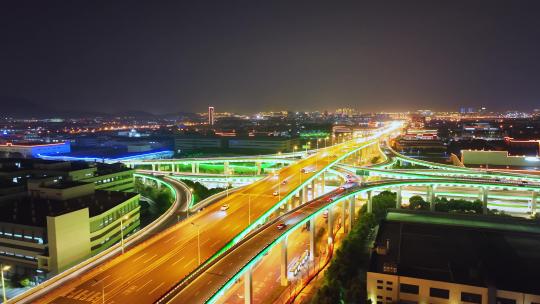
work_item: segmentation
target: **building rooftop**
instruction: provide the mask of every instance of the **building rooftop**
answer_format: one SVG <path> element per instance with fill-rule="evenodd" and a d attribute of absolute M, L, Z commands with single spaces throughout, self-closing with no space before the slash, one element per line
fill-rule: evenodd
<path fill-rule="evenodd" d="M 22 225 L 46 227 L 46 216 L 57 216 L 85 208 L 89 208 L 90 217 L 98 215 L 124 202 L 125 201 L 138 195 L 137 193 L 120 192 L 112 191 L 104 191 L 96 190 L 94 194 L 83 196 L 78 198 L 61 201 L 38 198 L 34 198 L 27 196 L 22 197 L 3 202 L 0 202 L 0 221 Z"/>
<path fill-rule="evenodd" d="M 452 215 L 445 213 L 430 213 L 397 211 L 390 212 L 379 228 L 376 243 L 383 246 L 388 239 L 390 246 L 386 255 L 373 253 L 369 271 L 382 273 L 393 268 L 384 266 L 396 266 L 397 275 L 485 287 L 494 286 L 498 289 L 538 294 L 540 283 L 540 224 L 516 219 L 474 215 Z"/>

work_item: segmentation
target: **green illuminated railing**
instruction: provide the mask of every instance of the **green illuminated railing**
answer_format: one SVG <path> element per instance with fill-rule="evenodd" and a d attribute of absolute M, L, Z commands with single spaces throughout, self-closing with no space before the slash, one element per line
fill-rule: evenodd
<path fill-rule="evenodd" d="M 373 183 L 364 185 L 359 189 L 350 192 L 323 206 L 305 218 L 295 224 L 290 228 L 256 254 L 252 259 L 242 267 L 210 298 L 205 303 L 215 303 L 244 273 L 254 265 L 258 263 L 270 250 L 284 238 L 313 218 L 319 215 L 327 209 L 335 207 L 339 203 L 350 198 L 368 191 L 386 189 L 390 187 L 403 186 L 424 186 L 433 185 L 448 186 L 475 187 L 505 189 L 540 192 L 540 186 L 524 185 L 517 185 L 513 184 L 479 181 L 465 181 L 443 179 L 439 180 L 393 180 Z M 303 207 L 308 206 L 303 204 Z"/>

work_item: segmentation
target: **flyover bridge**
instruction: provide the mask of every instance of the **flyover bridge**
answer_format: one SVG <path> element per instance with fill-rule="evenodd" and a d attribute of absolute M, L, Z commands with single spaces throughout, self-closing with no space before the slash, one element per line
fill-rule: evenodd
<path fill-rule="evenodd" d="M 253 303 L 252 270 L 267 254 L 273 247 L 281 246 L 281 263 L 275 267 L 280 268 L 281 280 L 287 284 L 288 280 L 286 266 L 288 262 L 287 247 L 287 237 L 294 231 L 299 229 L 309 222 L 309 247 L 311 260 L 315 255 L 314 249 L 315 218 L 325 212 L 328 216 L 328 232 L 329 244 L 333 242 L 335 223 L 334 214 L 331 210 L 339 205 L 341 212 L 341 221 L 346 226 L 352 227 L 356 207 L 355 198 L 360 195 L 367 195 L 367 212 L 372 212 L 372 202 L 371 195 L 373 191 L 392 190 L 397 190 L 396 208 L 400 206 L 401 188 L 405 186 L 425 186 L 432 211 L 434 209 L 435 187 L 461 187 L 478 189 L 482 197 L 484 214 L 487 210 L 487 201 L 490 190 L 498 190 L 525 191 L 531 194 L 536 205 L 536 197 L 540 189 L 538 185 L 479 180 L 447 179 L 411 179 L 389 180 L 366 183 L 354 186 L 345 190 L 339 189 L 295 208 L 287 213 L 263 225 L 212 262 L 200 269 L 198 273 L 179 285 L 164 297 L 160 299 L 159 303 L 184 303 L 186 298 L 195 303 L 215 303 L 240 279 L 244 276 L 245 303 Z M 276 223 L 287 223 L 287 228 L 280 230 L 275 228 Z M 348 216 L 348 224 L 345 223 Z"/>
<path fill-rule="evenodd" d="M 271 218 L 278 216 L 284 206 L 289 205 L 291 208 L 306 201 L 310 192 L 312 198 L 320 193 L 322 177 L 326 171 L 345 158 L 357 156 L 359 151 L 377 145 L 379 138 L 399 129 L 399 125 L 393 124 L 369 137 L 359 138 L 323 149 L 280 170 L 229 195 L 216 204 L 210 206 L 178 224 L 120 255 L 72 280 L 67 281 L 61 286 L 46 289 L 32 297 L 21 299 L 21 302 L 36 301 L 42 303 L 76 303 L 82 298 L 95 300 L 104 298 L 106 302 L 127 303 L 150 303 L 158 299 L 181 279 L 186 277 L 206 261 L 211 261 L 237 243 L 251 231 Z M 223 211 L 220 205 L 226 205 Z"/>

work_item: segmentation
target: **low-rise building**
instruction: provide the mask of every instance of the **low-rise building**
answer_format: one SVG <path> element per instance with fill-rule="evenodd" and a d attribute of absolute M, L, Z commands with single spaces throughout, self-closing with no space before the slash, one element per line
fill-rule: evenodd
<path fill-rule="evenodd" d="M 368 298 L 374 303 L 463 303 L 486 304 L 490 303 L 513 304 L 527 304 L 540 303 L 540 255 L 538 251 L 540 247 L 540 225 L 532 221 L 502 217 L 471 215 L 455 215 L 444 213 L 430 213 L 398 211 L 388 213 L 386 220 L 379 226 L 375 249 L 371 256 L 370 264 L 367 275 L 367 288 Z"/>
<path fill-rule="evenodd" d="M 53 155 L 61 153 L 69 153 L 71 150 L 69 141 L 64 142 L 47 144 L 25 143 L 19 143 L 15 144 L 11 143 L 7 143 L 0 146 L 0 157 L 9 158 L 15 157 L 18 158 L 37 158 L 41 155 Z"/>
<path fill-rule="evenodd" d="M 109 165 L 101 164 L 94 166 L 87 163 L 75 162 L 46 161 L 38 159 L 2 159 L 0 163 L 0 262 L 11 266 L 9 275 L 18 275 L 40 280 L 51 274 L 56 274 L 109 247 L 120 239 L 121 225 L 125 236 L 139 227 L 140 218 L 139 194 L 129 192 L 133 187 L 133 170 L 119 165 Z"/>

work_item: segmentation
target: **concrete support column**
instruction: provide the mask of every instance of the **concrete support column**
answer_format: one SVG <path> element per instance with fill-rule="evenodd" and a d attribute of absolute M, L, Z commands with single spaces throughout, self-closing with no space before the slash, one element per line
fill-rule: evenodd
<path fill-rule="evenodd" d="M 152 164 L 152 171 L 156 171 L 156 164 Z"/>
<path fill-rule="evenodd" d="M 256 162 L 257 171 L 257 175 L 260 175 L 262 172 L 262 163 L 260 162 Z"/>
<path fill-rule="evenodd" d="M 480 188 L 481 195 L 482 197 L 481 202 L 482 200 L 482 210 L 484 215 L 487 215 L 488 211 L 488 189 L 485 187 L 481 187 L 483 188 Z"/>
<path fill-rule="evenodd" d="M 321 194 L 325 193 L 325 184 L 326 176 L 326 172 L 324 172 L 320 175 L 322 176 L 321 187 L 321 191 L 320 189 Z"/>
<path fill-rule="evenodd" d="M 368 213 L 372 213 L 372 191 L 370 190 L 368 191 L 367 192 L 367 211 Z"/>
<path fill-rule="evenodd" d="M 192 172 L 193 174 L 196 173 L 196 163 L 192 163 L 191 166 Z"/>
<path fill-rule="evenodd" d="M 535 215 L 536 214 L 537 204 L 537 192 L 535 191 L 532 192 L 531 203 L 531 215 Z"/>
<path fill-rule="evenodd" d="M 281 285 L 283 286 L 287 286 L 288 284 L 288 280 L 287 269 L 288 265 L 287 248 L 287 237 L 284 237 L 281 242 L 281 260 L 280 267 L 281 265 L 280 272 L 280 277 Z"/>
<path fill-rule="evenodd" d="M 355 196 L 351 196 L 350 200 L 349 201 L 349 227 L 350 227 L 352 231 L 352 228 L 354 223 L 355 213 Z"/>
<path fill-rule="evenodd" d="M 342 212 L 341 216 L 344 234 L 348 232 L 348 226 L 346 223 L 346 211 L 347 207 L 348 199 L 346 199 L 342 201 Z"/>
<path fill-rule="evenodd" d="M 227 161 L 225 162 L 224 163 L 224 175 L 228 175 L 229 173 L 229 162 Z"/>
<path fill-rule="evenodd" d="M 301 204 L 303 204 L 307 202 L 308 200 L 308 190 L 307 185 L 303 187 L 302 194 L 302 199 L 300 203 Z"/>
<path fill-rule="evenodd" d="M 145 185 L 146 185 L 147 181 L 146 177 L 143 176 L 142 179 L 142 184 Z"/>
<path fill-rule="evenodd" d="M 316 179 L 313 179 L 311 182 L 311 198 L 313 199 L 317 196 L 316 193 Z"/>
<path fill-rule="evenodd" d="M 252 304 L 253 302 L 252 280 L 252 268 L 250 267 L 246 272 L 244 275 L 244 289 L 245 297 L 244 295 L 245 300 L 245 304 Z"/>
<path fill-rule="evenodd" d="M 402 200 L 402 186 L 400 186 L 397 188 L 396 195 L 396 208 L 399 209 L 401 208 Z"/>
<path fill-rule="evenodd" d="M 196 163 L 196 172 L 194 173 L 198 173 L 196 174 L 200 173 L 200 163 Z"/>
<path fill-rule="evenodd" d="M 333 240 L 334 230 L 334 220 L 333 211 L 331 207 L 330 207 L 326 210 L 328 210 L 328 232 L 328 236 L 329 242 L 333 243 L 334 239 Z"/>
<path fill-rule="evenodd" d="M 427 201 L 430 205 L 430 211 L 435 211 L 434 193 L 433 185 L 429 185 L 428 187 L 427 185 Z"/>
<path fill-rule="evenodd" d="M 315 219 L 313 216 L 309 221 L 309 230 L 310 228 L 309 235 L 309 257 L 310 261 L 313 261 L 315 257 L 315 236 L 316 232 Z"/>

